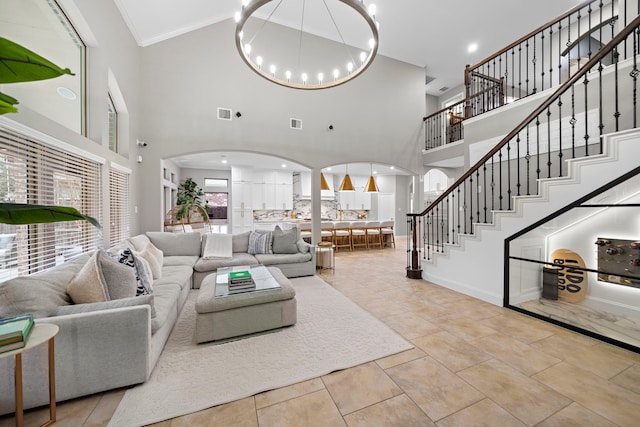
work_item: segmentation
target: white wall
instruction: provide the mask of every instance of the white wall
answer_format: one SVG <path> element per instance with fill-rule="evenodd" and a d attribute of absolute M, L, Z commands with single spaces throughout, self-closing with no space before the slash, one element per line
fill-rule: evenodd
<path fill-rule="evenodd" d="M 182 154 L 221 150 L 250 151 L 269 154 L 291 160 L 311 168 L 358 161 L 392 164 L 421 174 L 420 141 L 421 119 L 424 114 L 424 94 L 423 69 L 384 57 L 379 55 L 368 70 L 352 82 L 332 89 L 316 91 L 302 91 L 278 86 L 259 77 L 244 64 L 237 53 L 233 39 L 235 24 L 229 20 L 142 49 L 142 93 L 143 139 L 153 147 L 153 158 L 143 163 L 141 182 L 143 230 L 157 229 L 160 221 L 160 189 L 155 178 L 161 159 Z M 223 107 L 242 112 L 242 118 L 230 121 L 216 120 L 216 107 Z M 303 120 L 302 130 L 288 129 L 291 116 Z M 325 131 L 329 122 L 335 126 L 332 132 Z"/>

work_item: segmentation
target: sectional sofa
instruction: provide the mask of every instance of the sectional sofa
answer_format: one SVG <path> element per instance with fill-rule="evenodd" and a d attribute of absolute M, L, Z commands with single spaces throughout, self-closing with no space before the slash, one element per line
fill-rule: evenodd
<path fill-rule="evenodd" d="M 56 394 L 58 402 L 111 389 L 142 383 L 149 378 L 191 289 L 205 277 L 221 266 L 265 263 L 280 268 L 287 277 L 315 274 L 315 248 L 296 237 L 297 254 L 248 254 L 250 232 L 233 236 L 234 253 L 230 259 L 202 260 L 203 238 L 199 233 L 183 233 L 150 232 L 131 238 L 115 247 L 85 255 L 41 273 L 11 279 L 0 284 L 0 318 L 33 312 L 37 323 L 55 323 L 61 329 L 55 339 Z M 23 354 L 24 407 L 29 408 L 48 404 L 46 345 Z M 0 359 L 0 415 L 14 412 L 13 358 Z M 136 266 L 118 264 L 118 255 L 129 249 L 135 254 Z M 141 276 L 153 276 L 150 293 L 137 296 Z M 101 298 L 107 296 L 106 301 L 91 302 L 92 294 L 97 288 Z"/>

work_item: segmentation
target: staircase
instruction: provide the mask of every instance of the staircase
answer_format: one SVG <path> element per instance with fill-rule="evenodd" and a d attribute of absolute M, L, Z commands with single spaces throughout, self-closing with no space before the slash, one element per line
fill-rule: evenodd
<path fill-rule="evenodd" d="M 538 190 L 536 195 L 514 197 L 511 210 L 491 211 L 491 222 L 474 224 L 474 234 L 460 234 L 455 244 L 445 244 L 443 250 L 434 251 L 422 263 L 424 279 L 497 305 L 503 305 L 505 274 L 504 268 L 505 256 L 505 239 L 594 191 L 624 174 L 640 167 L 640 129 L 634 129 L 603 136 L 603 154 L 567 160 L 567 176 L 557 178 L 546 178 L 538 180 Z"/>
<path fill-rule="evenodd" d="M 560 70 L 555 74 L 561 84 L 544 92 L 536 89 L 530 93 L 535 100 L 530 114 L 510 131 L 473 166 L 421 213 L 408 215 L 410 241 L 408 246 L 407 277 L 423 278 L 497 305 L 508 305 L 504 299 L 505 265 L 505 239 L 636 168 L 640 165 L 640 139 L 638 97 L 640 18 L 634 13 L 634 19 L 627 25 L 627 4 L 622 1 L 611 4 L 611 15 L 606 19 L 601 1 L 599 17 L 600 21 L 620 22 L 624 15 L 624 26 L 608 43 L 570 74 L 561 78 Z M 499 127 L 518 104 L 514 103 L 474 118 L 474 126 L 481 121 Z M 464 141 L 479 138 L 465 125 Z M 515 44 L 503 52 L 513 54 Z M 584 2 L 590 13 L 592 2 Z M 616 6 L 625 13 L 616 13 Z"/>

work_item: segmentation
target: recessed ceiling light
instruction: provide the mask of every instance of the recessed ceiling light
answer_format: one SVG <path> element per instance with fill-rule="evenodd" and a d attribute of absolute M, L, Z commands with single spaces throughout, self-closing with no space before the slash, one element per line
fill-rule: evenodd
<path fill-rule="evenodd" d="M 396 168 L 394 166 L 390 166 L 390 169 L 393 170 Z"/>
<path fill-rule="evenodd" d="M 69 100 L 76 100 L 77 96 L 75 92 L 68 88 L 64 87 L 57 87 L 56 92 L 62 97 Z"/>
<path fill-rule="evenodd" d="M 326 168 L 327 171 L 331 171 L 332 170 L 331 167 Z"/>
<path fill-rule="evenodd" d="M 478 44 L 476 43 L 471 43 L 468 47 L 468 53 L 472 53 L 478 50 Z"/>
<path fill-rule="evenodd" d="M 281 166 L 282 168 L 286 168 L 288 166 L 286 164 L 282 164 Z"/>

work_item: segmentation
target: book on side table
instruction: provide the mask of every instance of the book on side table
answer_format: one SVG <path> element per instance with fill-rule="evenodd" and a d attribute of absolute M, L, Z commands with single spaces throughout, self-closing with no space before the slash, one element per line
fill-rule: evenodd
<path fill-rule="evenodd" d="M 24 347 L 26 344 L 27 339 L 33 327 L 34 323 L 33 315 L 31 314 L 24 315 L 0 319 L 0 353 L 9 351 Z"/>

